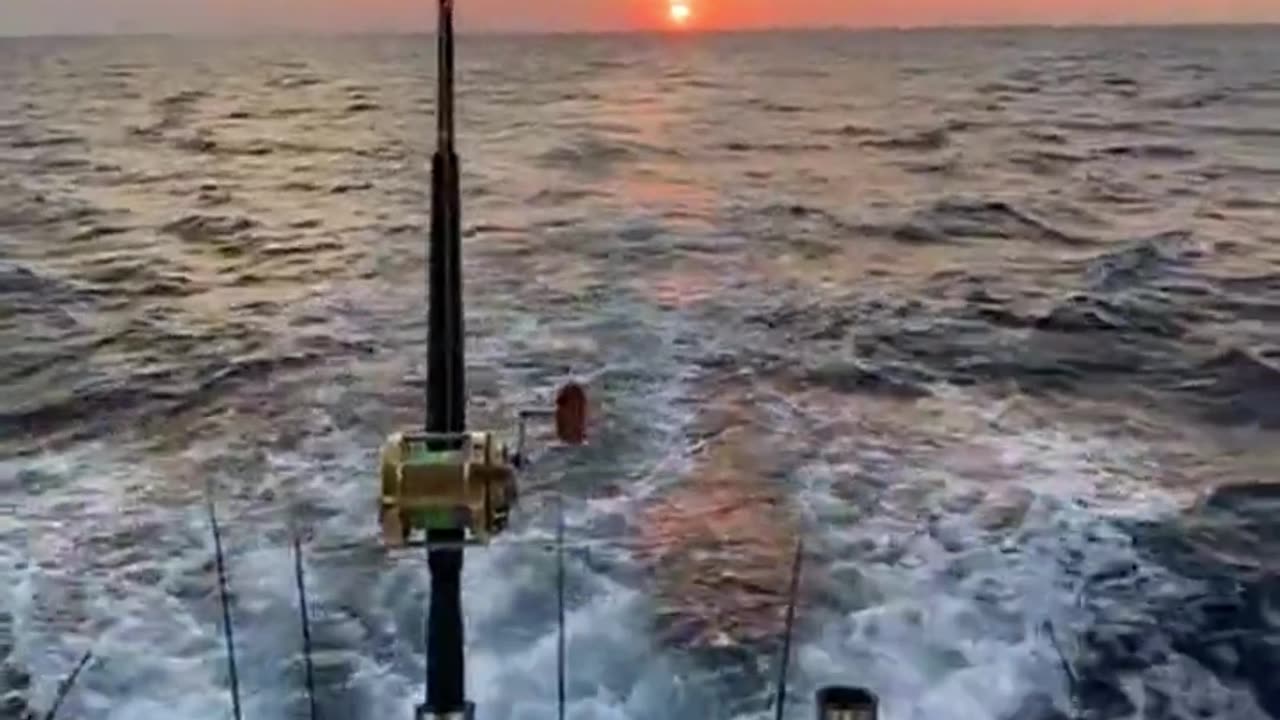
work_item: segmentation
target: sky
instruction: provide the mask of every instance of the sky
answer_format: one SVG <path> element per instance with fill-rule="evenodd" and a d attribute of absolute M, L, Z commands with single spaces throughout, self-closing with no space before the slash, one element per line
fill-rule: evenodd
<path fill-rule="evenodd" d="M 638 30 L 670 27 L 670 4 L 681 3 L 691 7 L 691 28 L 712 29 L 851 26 L 856 27 L 994 24 L 1079 24 L 1280 22 L 1280 0 L 457 0 L 460 28 L 475 31 L 565 31 Z M 15 35 L 56 33 L 315 30 L 322 31 L 395 31 L 431 29 L 435 0 L 0 0 L 0 34 Z"/>

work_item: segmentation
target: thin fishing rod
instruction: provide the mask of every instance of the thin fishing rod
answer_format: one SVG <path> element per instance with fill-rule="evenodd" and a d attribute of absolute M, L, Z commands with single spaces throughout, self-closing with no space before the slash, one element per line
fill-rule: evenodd
<path fill-rule="evenodd" d="M 213 484 L 210 480 L 207 489 L 207 510 L 214 542 L 216 566 L 219 588 L 219 594 L 223 623 L 223 632 L 227 655 L 230 690 L 235 720 L 242 720 L 239 684 L 229 599 L 228 582 L 220 533 L 213 494 Z"/>
<path fill-rule="evenodd" d="M 74 685 L 83 668 L 85 667 L 92 657 L 92 651 L 88 650 L 83 655 L 73 670 L 60 684 L 57 693 L 51 706 L 47 713 L 44 715 L 43 720 L 55 720 L 57 713 L 65 699 Z"/>
<path fill-rule="evenodd" d="M 557 658 L 558 720 L 564 720 L 566 709 L 566 634 L 565 611 L 565 528 L 564 495 L 561 491 L 558 495 L 557 508 L 556 546 L 557 576 L 558 627 Z"/>
<path fill-rule="evenodd" d="M 315 694 L 313 658 L 308 606 L 306 596 L 304 574 L 304 565 L 299 535 L 293 534 L 293 547 L 295 566 L 295 578 L 299 601 L 299 608 L 305 668 L 305 679 L 311 720 L 317 720 L 318 716 Z"/>
<path fill-rule="evenodd" d="M 804 540 L 802 535 L 797 541 L 793 563 L 788 604 L 786 614 L 784 635 L 775 703 L 775 720 L 783 720 L 785 709 L 790 656 L 795 614 L 804 552 Z"/>

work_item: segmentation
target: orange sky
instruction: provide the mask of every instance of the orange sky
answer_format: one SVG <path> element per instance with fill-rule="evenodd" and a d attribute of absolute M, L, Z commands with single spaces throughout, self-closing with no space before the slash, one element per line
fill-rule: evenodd
<path fill-rule="evenodd" d="M 1083 23 L 1280 22 L 1280 0 L 689 0 L 697 27 L 746 28 L 805 26 L 905 26 L 967 24 Z M 434 0 L 0 0 L 0 33 L 181 30 L 274 29 L 369 30 L 429 29 Z M 660 27 L 666 23 L 669 0 L 457 0 L 464 30 L 618 30 Z"/>

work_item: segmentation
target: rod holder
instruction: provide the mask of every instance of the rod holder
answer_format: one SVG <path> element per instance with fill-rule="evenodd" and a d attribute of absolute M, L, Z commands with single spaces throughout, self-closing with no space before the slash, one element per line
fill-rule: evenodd
<path fill-rule="evenodd" d="M 816 714 L 817 720 L 878 720 L 878 699 L 873 693 L 863 688 L 843 686 L 828 686 L 818 690 L 815 696 Z"/>

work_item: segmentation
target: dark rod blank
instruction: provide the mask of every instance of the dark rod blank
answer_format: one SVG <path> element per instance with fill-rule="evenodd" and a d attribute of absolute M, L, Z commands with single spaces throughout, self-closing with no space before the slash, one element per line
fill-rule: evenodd
<path fill-rule="evenodd" d="M 92 651 L 90 650 L 85 652 L 71 673 L 60 684 L 53 703 L 48 711 L 44 716 L 44 720 L 55 720 L 57 714 L 63 702 L 74 685 L 80 673 L 92 657 Z"/>
<path fill-rule="evenodd" d="M 318 716 L 315 693 L 313 657 L 308 605 L 306 597 L 303 557 L 299 537 L 295 534 L 293 538 L 293 546 L 295 565 L 295 578 L 299 601 L 299 608 L 305 668 L 305 681 L 309 704 L 309 717 L 313 720 L 317 720 Z"/>
<path fill-rule="evenodd" d="M 466 430 L 465 403 L 466 398 L 461 249 L 459 168 L 454 145 L 454 57 L 453 0 L 439 0 L 438 56 L 437 147 L 432 159 L 432 212 L 428 270 L 427 431 L 435 433 L 461 433 Z M 438 715 L 466 712 L 465 685 L 464 629 L 460 595 L 463 553 L 461 549 L 428 549 L 428 564 L 431 576 L 430 604 L 426 632 L 426 712 Z M 427 544 L 460 542 L 465 539 L 462 530 L 429 531 Z M 461 443 L 437 443 L 436 449 L 450 449 Z"/>
<path fill-rule="evenodd" d="M 437 147 L 432 158 L 432 197 L 431 230 L 428 253 L 428 337 L 427 360 L 427 431 L 437 433 L 460 433 L 466 431 L 465 400 L 466 396 L 460 218 L 459 162 L 454 148 L 453 91 L 454 55 L 452 0 L 440 0 L 440 15 L 438 36 L 438 124 Z"/>
<path fill-rule="evenodd" d="M 785 627 L 775 703 L 775 720 L 783 720 L 785 710 L 789 665 L 795 613 L 797 602 L 804 550 L 804 542 L 802 537 L 797 540 L 793 562 L 792 574 L 789 592 L 789 599 L 786 614 Z"/>
<path fill-rule="evenodd" d="M 242 720 L 242 716 L 232 621 L 231 616 L 227 574 L 213 494 L 213 485 L 211 481 L 207 491 L 207 510 L 214 542 L 216 566 L 219 588 L 219 596 L 223 622 L 223 632 L 227 655 L 230 692 L 235 720 Z"/>

